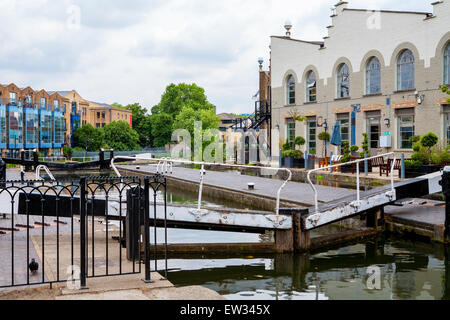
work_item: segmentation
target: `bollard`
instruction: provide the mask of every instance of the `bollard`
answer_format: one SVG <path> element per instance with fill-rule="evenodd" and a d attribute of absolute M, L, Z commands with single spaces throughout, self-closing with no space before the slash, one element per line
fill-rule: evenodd
<path fill-rule="evenodd" d="M 309 159 L 308 151 L 305 151 L 304 158 L 305 162 L 304 160 L 304 167 L 307 171 L 308 169 L 308 157 Z"/>
<path fill-rule="evenodd" d="M 125 228 L 126 230 L 126 253 L 128 261 L 138 261 L 140 254 L 140 245 L 141 225 L 144 225 L 144 212 L 140 209 L 144 207 L 145 198 L 144 197 L 144 191 L 141 187 L 137 187 L 132 189 L 127 190 L 127 208 Z"/>
<path fill-rule="evenodd" d="M 6 188 L 6 163 L 2 160 L 4 159 L 0 158 L 0 187 Z"/>
<path fill-rule="evenodd" d="M 446 166 L 444 170 L 440 184 L 442 187 L 443 193 L 445 197 L 446 204 L 445 213 L 445 230 L 444 237 L 445 241 L 449 241 L 450 239 L 450 186 L 450 166 Z"/>
<path fill-rule="evenodd" d="M 367 157 L 368 157 L 367 155 L 367 151 L 364 155 L 364 157 L 366 160 L 365 159 L 364 164 L 365 176 L 368 176 L 368 173 L 369 169 Z"/>
<path fill-rule="evenodd" d="M 330 166 L 333 166 L 333 152 L 331 152 L 330 155 Z M 333 173 L 333 168 L 330 168 L 330 172 Z"/>
<path fill-rule="evenodd" d="M 405 157 L 404 153 L 402 153 L 401 158 L 401 179 L 405 179 L 406 178 L 406 174 L 405 169 L 406 169 L 405 164 Z"/>

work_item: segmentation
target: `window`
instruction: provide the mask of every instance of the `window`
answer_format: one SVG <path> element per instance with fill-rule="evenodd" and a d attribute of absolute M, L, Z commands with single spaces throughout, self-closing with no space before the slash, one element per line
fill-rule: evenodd
<path fill-rule="evenodd" d="M 291 145 L 291 148 L 294 148 L 295 136 L 296 136 L 295 131 L 295 121 L 293 120 L 288 120 L 287 125 L 287 137 L 288 141 Z"/>
<path fill-rule="evenodd" d="M 32 96 L 28 94 L 27 96 L 26 94 L 25 101 L 25 102 L 27 105 L 31 105 L 32 103 Z"/>
<path fill-rule="evenodd" d="M 345 114 L 338 114 L 337 117 L 337 121 L 341 122 L 340 123 L 341 129 L 341 141 L 343 142 L 347 141 L 348 143 L 350 140 L 350 136 L 349 135 L 350 131 L 349 126 L 350 123 L 349 118 L 349 114 L 347 113 L 343 113 Z"/>
<path fill-rule="evenodd" d="M 54 100 L 54 109 L 55 111 L 59 111 L 59 101 L 58 100 Z"/>
<path fill-rule="evenodd" d="M 97 119 L 100 119 L 100 112 L 97 112 Z"/>
<path fill-rule="evenodd" d="M 287 82 L 287 104 L 295 104 L 295 80 L 293 76 L 291 75 L 290 75 Z"/>
<path fill-rule="evenodd" d="M 96 123 L 96 127 L 99 128 L 101 127 L 101 124 L 100 123 Z"/>
<path fill-rule="evenodd" d="M 414 136 L 415 128 L 414 124 L 415 118 L 414 120 L 414 115 L 399 115 L 398 118 L 398 124 L 399 148 L 402 149 L 411 149 L 412 147 L 412 143 L 409 139 Z"/>
<path fill-rule="evenodd" d="M 105 120 L 105 112 L 102 112 L 101 116 L 103 120 L 104 118 Z"/>
<path fill-rule="evenodd" d="M 72 113 L 75 114 L 77 113 L 77 103 L 76 102 L 72 102 Z"/>
<path fill-rule="evenodd" d="M 377 57 L 372 57 L 369 61 L 366 71 L 366 94 L 376 94 L 381 93 L 381 66 L 379 61 Z"/>
<path fill-rule="evenodd" d="M 446 48 L 444 55 L 444 84 L 450 84 L 450 43 L 449 43 Z"/>
<path fill-rule="evenodd" d="M 381 129 L 381 124 L 380 120 L 381 118 L 381 114 L 377 115 L 376 114 L 372 114 L 372 115 L 368 113 L 367 116 L 367 130 L 369 141 L 369 148 L 374 149 L 375 149 L 379 148 L 379 144 Z"/>
<path fill-rule="evenodd" d="M 316 146 L 317 148 L 316 141 L 316 134 L 317 124 L 316 119 L 312 119 L 307 121 L 307 129 L 308 131 L 307 136 L 308 142 L 307 140 L 308 152 L 311 154 L 316 154 Z"/>
<path fill-rule="evenodd" d="M 40 101 L 40 107 L 43 109 L 47 108 L 46 107 L 46 98 L 41 98 Z"/>
<path fill-rule="evenodd" d="M 337 78 L 338 88 L 337 97 L 340 98 L 345 98 L 349 97 L 350 80 L 349 76 L 349 69 L 347 65 L 346 64 L 342 64 L 339 69 Z"/>
<path fill-rule="evenodd" d="M 307 102 L 316 102 L 317 97 L 316 76 L 314 72 L 312 71 L 311 70 L 308 74 L 306 83 L 307 85 Z"/>
<path fill-rule="evenodd" d="M 12 92 L 9 93 L 10 99 L 9 97 L 10 103 L 10 104 L 15 105 L 16 105 L 16 97 L 17 97 L 16 93 Z"/>
<path fill-rule="evenodd" d="M 398 90 L 408 90 L 413 89 L 415 85 L 414 82 L 415 71 L 414 70 L 414 57 L 411 51 L 407 49 L 403 51 L 398 60 L 397 71 L 397 79 L 398 83 L 397 84 Z"/>

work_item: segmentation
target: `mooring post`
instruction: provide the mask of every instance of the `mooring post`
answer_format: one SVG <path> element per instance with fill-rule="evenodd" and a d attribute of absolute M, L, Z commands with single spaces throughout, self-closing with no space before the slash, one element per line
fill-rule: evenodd
<path fill-rule="evenodd" d="M 36 170 L 36 169 L 39 165 L 39 155 L 37 151 L 33 151 L 33 156 L 34 170 Z"/>
<path fill-rule="evenodd" d="M 99 154 L 100 169 L 105 169 L 105 162 L 104 149 L 100 149 Z"/>
<path fill-rule="evenodd" d="M 445 225 L 444 238 L 447 243 L 450 239 L 450 166 L 448 166 L 444 168 L 444 169 L 442 177 L 440 184 L 442 186 L 442 190 L 445 197 L 446 206 L 445 211 Z"/>

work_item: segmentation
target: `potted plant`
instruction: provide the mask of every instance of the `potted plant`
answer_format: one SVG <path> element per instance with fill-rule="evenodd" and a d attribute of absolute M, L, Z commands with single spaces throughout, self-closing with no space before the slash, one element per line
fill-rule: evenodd
<path fill-rule="evenodd" d="M 341 159 L 341 163 L 346 163 L 351 161 L 352 159 L 351 154 L 351 150 L 349 142 L 345 141 L 342 145 L 344 154 L 342 158 Z M 345 165 L 341 166 L 341 172 L 344 173 L 352 173 L 353 169 L 353 167 L 350 163 L 349 165 Z"/>
<path fill-rule="evenodd" d="M 368 133 L 363 133 L 362 136 L 363 134 L 362 152 L 360 153 L 360 157 L 363 158 L 370 158 L 371 156 L 369 148 L 369 137 Z M 368 161 L 368 172 L 372 172 L 372 165 L 371 161 Z"/>
<path fill-rule="evenodd" d="M 355 145 L 353 145 L 353 147 L 352 145 L 350 149 L 351 153 L 351 156 L 354 157 L 359 157 L 360 154 L 358 153 L 359 149 L 359 147 Z"/>
<path fill-rule="evenodd" d="M 438 138 L 436 134 L 430 132 L 421 137 L 416 136 L 411 138 L 410 140 L 413 144 L 413 153 L 409 162 L 405 162 L 405 170 L 406 178 L 412 178 L 420 176 L 439 171 L 445 162 L 447 156 L 446 151 L 439 150 L 436 146 L 438 143 Z"/>
<path fill-rule="evenodd" d="M 296 168 L 300 167 L 302 161 L 304 164 L 303 153 L 299 150 L 294 150 L 292 149 L 290 150 L 283 151 L 282 155 L 284 159 L 284 167 L 289 168 Z"/>

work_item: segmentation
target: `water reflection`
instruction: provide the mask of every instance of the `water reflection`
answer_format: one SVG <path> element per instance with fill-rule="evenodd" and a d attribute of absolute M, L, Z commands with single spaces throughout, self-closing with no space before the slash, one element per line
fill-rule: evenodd
<path fill-rule="evenodd" d="M 249 256 L 229 259 L 222 257 L 191 257 L 187 259 L 169 259 L 169 280 L 177 286 L 201 285 L 216 291 L 229 299 L 249 300 L 253 299 L 272 300 L 322 299 L 343 300 L 437 300 L 450 298 L 450 277 L 449 250 L 442 247 L 396 239 L 388 239 L 365 243 L 313 255 L 278 255 L 258 257 Z M 377 267 L 380 272 L 380 288 L 372 289 L 369 267 Z"/>

